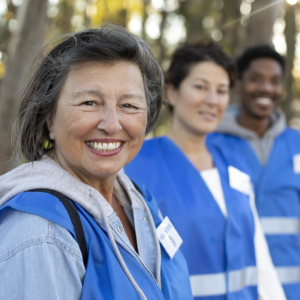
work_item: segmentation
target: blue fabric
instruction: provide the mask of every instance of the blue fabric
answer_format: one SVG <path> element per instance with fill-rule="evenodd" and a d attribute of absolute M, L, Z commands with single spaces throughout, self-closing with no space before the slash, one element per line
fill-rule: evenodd
<path fill-rule="evenodd" d="M 78 205 L 74 203 L 79 213 L 87 241 L 88 253 L 88 263 L 83 283 L 81 299 L 126 299 L 131 300 L 140 298 L 123 271 L 116 257 L 110 241 L 107 235 L 90 215 Z M 121 254 L 130 272 L 148 299 L 175 299 L 192 299 L 185 261 L 180 251 L 175 256 L 172 261 L 168 256 L 162 249 L 162 264 L 161 268 L 162 286 L 162 292 L 153 279 L 134 257 L 122 247 L 118 245 Z M 63 205 L 57 198 L 49 194 L 37 192 L 26 192 L 18 195 L 5 204 L 0 211 L 10 208 L 40 216 L 57 224 L 65 228 L 75 237 L 73 226 Z M 154 201 L 147 191 L 143 190 L 147 197 L 146 199 L 157 227 L 161 221 L 157 215 L 157 208 Z"/>
<path fill-rule="evenodd" d="M 299 219 L 300 185 L 300 174 L 295 174 L 293 170 L 293 156 L 300 153 L 300 133 L 294 129 L 287 128 L 284 132 L 275 139 L 273 147 L 266 165 L 262 166 L 248 142 L 244 139 L 235 136 L 219 133 L 215 133 L 209 136 L 207 143 L 217 147 L 230 149 L 231 152 L 240 157 L 247 163 L 253 181 L 256 198 L 256 204 L 259 217 L 267 220 L 267 218 L 279 217 L 295 219 Z M 300 267 L 299 234 L 266 234 L 266 238 L 269 246 L 271 256 L 275 267 Z M 300 299 L 300 281 L 288 284 L 282 284 L 288 300 L 293 300 Z"/>
<path fill-rule="evenodd" d="M 224 272 L 228 274 L 230 271 L 237 270 L 256 265 L 254 246 L 254 221 L 249 202 L 249 197 L 229 187 L 228 168 L 229 164 L 245 172 L 245 167 L 228 152 L 219 150 L 214 147 L 209 147 L 220 176 L 228 213 L 228 221 L 223 215 L 220 209 L 196 168 L 192 165 L 184 154 L 172 141 L 165 137 L 161 137 L 145 141 L 140 152 L 131 163 L 124 168 L 127 175 L 134 181 L 140 184 L 145 184 L 153 194 L 163 215 L 168 216 L 182 238 L 183 242 L 181 249 L 187 261 L 190 275 L 215 274 Z M 195 299 L 257 299 L 257 287 L 247 287 L 235 293 L 230 293 L 227 285 L 227 293 L 208 297 L 195 297 Z"/>

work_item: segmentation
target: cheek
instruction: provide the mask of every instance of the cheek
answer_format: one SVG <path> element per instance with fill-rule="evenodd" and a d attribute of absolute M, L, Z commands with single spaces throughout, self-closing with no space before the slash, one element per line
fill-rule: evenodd
<path fill-rule="evenodd" d="M 144 113 L 139 113 L 126 115 L 122 117 L 122 121 L 121 119 L 120 122 L 122 126 L 129 136 L 131 140 L 137 140 L 141 138 L 143 141 L 144 137 L 147 123 L 147 114 L 146 112 Z"/>
<path fill-rule="evenodd" d="M 77 140 L 81 142 L 81 138 L 87 134 L 93 127 L 94 122 L 91 114 L 84 113 L 79 110 L 75 109 L 65 113 L 61 115 L 56 126 L 57 132 L 62 143 L 71 142 L 73 147 Z"/>
<path fill-rule="evenodd" d="M 226 109 L 228 105 L 229 101 L 229 95 L 227 95 L 223 97 L 219 100 L 218 106 L 219 118 L 219 120 L 221 120 Z"/>

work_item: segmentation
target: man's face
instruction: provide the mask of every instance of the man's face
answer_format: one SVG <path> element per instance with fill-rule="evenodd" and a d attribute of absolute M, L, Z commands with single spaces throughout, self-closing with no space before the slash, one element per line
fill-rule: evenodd
<path fill-rule="evenodd" d="M 261 58 L 252 60 L 247 70 L 245 70 L 239 83 L 239 88 L 241 96 L 241 103 L 244 111 L 254 118 L 259 119 L 269 118 L 273 111 L 277 106 L 283 95 L 283 72 L 280 64 L 275 60 L 271 58 Z"/>

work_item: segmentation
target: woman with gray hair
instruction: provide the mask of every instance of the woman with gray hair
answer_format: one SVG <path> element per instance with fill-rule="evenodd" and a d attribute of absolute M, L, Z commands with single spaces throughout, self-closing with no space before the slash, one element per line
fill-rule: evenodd
<path fill-rule="evenodd" d="M 29 162 L 0 177 L 0 274 L 1 288 L 0 299 L 146 299 L 192 299 L 186 263 L 178 248 L 176 231 L 170 223 L 161 222 L 155 202 L 148 191 L 135 185 L 121 169 L 132 160 L 141 148 L 145 135 L 153 126 L 160 110 L 162 101 L 163 77 L 161 70 L 155 61 L 148 45 L 122 28 L 114 25 L 106 25 L 98 29 L 91 29 L 69 35 L 45 56 L 27 86 L 22 98 L 14 135 L 16 152 L 21 154 Z M 166 250 L 160 247 L 159 236 Z M 163 239 L 168 236 L 169 246 Z"/>

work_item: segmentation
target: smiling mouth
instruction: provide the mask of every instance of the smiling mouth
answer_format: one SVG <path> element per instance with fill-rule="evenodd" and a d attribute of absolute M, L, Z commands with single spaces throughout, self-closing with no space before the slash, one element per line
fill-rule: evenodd
<path fill-rule="evenodd" d="M 268 106 L 272 104 L 272 102 L 271 98 L 265 97 L 257 97 L 255 100 L 257 103 L 263 105 Z"/>
<path fill-rule="evenodd" d="M 121 142 L 104 143 L 90 142 L 86 142 L 87 145 L 93 149 L 100 152 L 109 152 L 117 149 L 120 148 L 121 144 Z"/>
<path fill-rule="evenodd" d="M 204 117 L 211 118 L 215 118 L 216 116 L 216 114 L 207 112 L 201 112 L 201 111 L 198 113 Z"/>

